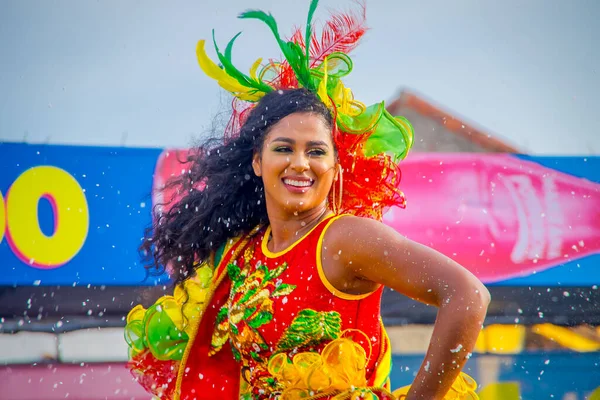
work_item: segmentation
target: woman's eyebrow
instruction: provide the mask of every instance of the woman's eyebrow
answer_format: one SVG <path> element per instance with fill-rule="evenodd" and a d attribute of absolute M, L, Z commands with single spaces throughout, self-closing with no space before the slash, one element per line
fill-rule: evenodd
<path fill-rule="evenodd" d="M 327 143 L 323 141 L 319 140 L 315 140 L 311 141 L 308 141 L 307 144 L 308 147 L 321 146 L 325 147 L 329 147 Z M 292 144 L 296 144 L 296 141 L 293 139 L 285 137 L 278 137 L 274 139 L 273 138 L 272 142 L 282 142 Z"/>
<path fill-rule="evenodd" d="M 290 138 L 282 137 L 278 137 L 272 140 L 274 141 L 271 142 L 277 142 L 277 141 L 281 142 L 285 142 L 291 144 L 295 144 L 295 140 L 294 140 Z"/>
<path fill-rule="evenodd" d="M 307 145 L 311 147 L 314 146 L 320 146 L 329 147 L 327 143 L 323 141 L 318 140 L 316 141 L 309 141 L 308 140 Z"/>

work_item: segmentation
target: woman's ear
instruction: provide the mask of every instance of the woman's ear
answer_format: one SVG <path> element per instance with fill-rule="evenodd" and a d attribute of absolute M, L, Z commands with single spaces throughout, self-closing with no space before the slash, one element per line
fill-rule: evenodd
<path fill-rule="evenodd" d="M 253 156 L 252 165 L 254 172 L 257 177 L 261 177 L 262 172 L 261 171 L 260 155 L 257 153 L 256 152 Z"/>

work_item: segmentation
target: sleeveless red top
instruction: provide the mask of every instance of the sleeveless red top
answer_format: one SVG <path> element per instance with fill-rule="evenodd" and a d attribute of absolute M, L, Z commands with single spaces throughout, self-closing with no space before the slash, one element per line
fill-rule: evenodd
<path fill-rule="evenodd" d="M 383 399 L 401 398 L 407 394 L 409 385 L 390 394 L 388 377 L 391 367 L 390 344 L 380 319 L 380 303 L 383 287 L 364 295 L 350 295 L 337 291 L 325 278 L 321 260 L 326 229 L 339 217 L 325 219 L 290 247 L 276 254 L 268 250 L 270 228 L 257 229 L 245 236 L 228 241 L 223 256 L 215 267 L 209 286 L 199 286 L 202 282 L 190 283 L 188 296 L 163 296 L 148 311 L 137 305 L 128 316 L 127 330 L 132 357 L 128 366 L 148 392 L 165 399 L 177 400 L 222 399 L 315 398 L 326 400 L 338 395 L 344 398 L 365 395 Z M 477 383 L 462 372 L 446 398 L 475 399 Z M 166 345 L 150 348 L 149 343 L 164 338 Z M 176 350 L 185 343 L 183 354 Z"/>
<path fill-rule="evenodd" d="M 295 354 L 306 352 L 320 352 L 326 344 L 339 337 L 345 332 L 350 332 L 352 340 L 364 347 L 367 358 L 366 378 L 373 383 L 374 371 L 387 346 L 380 318 L 380 303 L 383 287 L 365 295 L 348 295 L 337 290 L 326 280 L 321 261 L 321 253 L 326 230 L 338 217 L 330 217 L 321 222 L 300 239 L 283 251 L 274 254 L 266 247 L 270 237 L 270 227 L 265 228 L 255 236 L 241 255 L 226 267 L 231 283 L 229 298 L 217 313 L 210 353 L 216 355 L 229 340 L 234 357 L 241 365 L 242 378 L 241 383 L 243 392 L 245 387 L 250 398 L 267 398 L 277 394 L 281 387 L 268 369 L 268 361 L 274 354 L 285 353 L 291 361 Z"/>

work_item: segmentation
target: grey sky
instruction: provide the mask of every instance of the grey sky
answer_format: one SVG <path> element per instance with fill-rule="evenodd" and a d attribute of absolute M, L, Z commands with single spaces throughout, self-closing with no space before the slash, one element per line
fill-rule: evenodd
<path fill-rule="evenodd" d="M 2 0 L 0 10 L 0 140 L 51 143 L 142 146 L 185 146 L 210 126 L 215 113 L 225 110 L 227 102 L 216 83 L 203 74 L 196 63 L 195 46 L 198 39 L 210 39 L 212 27 L 222 48 L 237 31 L 244 31 L 234 47 L 234 63 L 245 71 L 257 57 L 280 57 L 268 28 L 257 21 L 236 19 L 237 14 L 249 7 L 272 11 L 284 35 L 290 33 L 292 24 L 304 24 L 309 1 L 234 0 L 230 1 L 30 1 Z M 346 82 L 353 90 L 356 98 L 366 103 L 392 99 L 402 87 L 409 88 L 442 107 L 532 154 L 600 154 L 600 103 L 598 95 L 600 88 L 600 2 L 592 0 L 528 0 L 398 1 L 370 0 L 366 5 L 369 31 L 353 56 L 354 70 Z M 322 0 L 316 17 L 322 21 L 327 15 L 327 9 L 350 8 L 352 1 Z M 208 53 L 214 57 L 211 45 Z"/>

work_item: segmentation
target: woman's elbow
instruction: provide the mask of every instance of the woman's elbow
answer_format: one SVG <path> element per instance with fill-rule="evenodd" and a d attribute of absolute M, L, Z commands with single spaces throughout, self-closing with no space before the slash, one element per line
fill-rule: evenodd
<path fill-rule="evenodd" d="M 464 305 L 466 305 L 468 310 L 476 314 L 487 313 L 487 309 L 491 301 L 491 295 L 489 291 L 483 283 L 475 279 L 470 279 L 463 290 L 464 295 L 462 298 Z"/>
<path fill-rule="evenodd" d="M 489 291 L 486 286 L 481 283 L 479 283 L 476 287 L 474 295 L 472 298 L 472 301 L 477 308 L 482 309 L 487 311 L 487 309 L 491 301 L 491 295 Z"/>
<path fill-rule="evenodd" d="M 491 294 L 487 288 L 476 276 L 470 273 L 465 277 L 464 283 L 469 289 L 467 290 L 471 293 L 470 299 L 474 304 L 486 310 L 489 305 L 491 301 Z"/>

